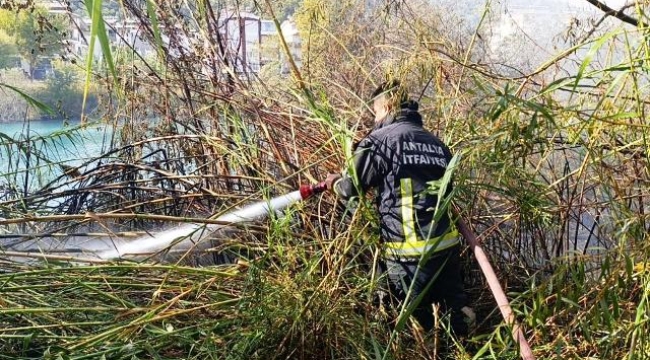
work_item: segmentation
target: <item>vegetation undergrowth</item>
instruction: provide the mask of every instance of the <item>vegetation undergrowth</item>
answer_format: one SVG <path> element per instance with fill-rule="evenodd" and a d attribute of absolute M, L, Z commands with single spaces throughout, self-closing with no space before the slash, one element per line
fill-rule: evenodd
<path fill-rule="evenodd" d="M 428 128 L 440 136 L 461 159 L 455 174 L 455 203 L 491 258 L 536 356 L 541 359 L 647 359 L 650 275 L 647 214 L 649 189 L 647 100 L 649 46 L 644 28 L 616 27 L 574 38 L 567 50 L 520 76 L 486 64 L 486 29 L 494 15 L 488 2 L 476 26 L 468 31 L 448 29 L 444 10 L 424 2 L 386 2 L 372 8 L 358 1 L 198 2 L 193 5 L 122 0 L 118 9 L 133 18 L 155 50 L 145 57 L 130 47 L 111 51 L 101 15 L 102 0 L 86 3 L 97 45 L 107 55 L 101 65 L 78 58 L 86 67 L 84 93 L 99 87 L 102 98 L 92 123 L 85 112 L 82 123 L 47 135 L 0 133 L 0 299 L 0 358 L 105 359 L 159 358 L 210 359 L 410 359 L 414 358 L 517 359 L 518 351 L 470 252 L 464 251 L 465 282 L 479 319 L 477 329 L 465 340 L 448 335 L 443 318 L 436 334 L 423 334 L 410 324 L 391 341 L 391 313 L 375 304 L 381 278 L 373 271 L 378 254 L 377 222 L 369 198 L 343 205 L 329 194 L 292 206 L 265 219 L 221 230 L 202 243 L 180 251 L 164 251 L 136 261 L 109 262 L 84 255 L 85 262 L 74 262 L 80 239 L 122 239 L 168 228 L 172 224 L 212 219 L 238 206 L 284 194 L 347 167 L 354 143 L 372 128 L 366 96 L 387 76 L 401 79 L 418 102 Z M 242 5 L 270 17 L 292 10 L 302 38 L 302 57 L 296 60 L 280 45 L 289 75 L 273 62 L 257 73 L 240 72 L 218 27 L 225 9 Z M 1 80 L 0 86 L 42 111 L 49 107 Z M 100 149 L 86 153 L 87 136 Z M 644 18 L 645 4 L 633 9 Z"/>

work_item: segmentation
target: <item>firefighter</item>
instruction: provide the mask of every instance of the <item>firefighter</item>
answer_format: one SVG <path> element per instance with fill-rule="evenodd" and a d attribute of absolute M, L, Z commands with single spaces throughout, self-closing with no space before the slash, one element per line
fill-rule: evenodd
<path fill-rule="evenodd" d="M 398 81 L 390 81 L 379 86 L 372 95 L 375 118 L 375 127 L 356 147 L 354 153 L 354 174 L 329 174 L 325 182 L 328 189 L 347 200 L 371 189 L 375 189 L 375 203 L 380 216 L 380 231 L 383 257 L 380 262 L 380 271 L 386 275 L 389 291 L 398 306 L 409 304 L 423 294 L 412 315 L 427 332 L 434 327 L 433 304 L 437 304 L 445 313 L 449 313 L 451 329 L 459 337 L 468 333 L 468 326 L 475 318 L 464 291 L 460 270 L 460 239 L 446 208 L 439 208 L 437 189 L 444 186 L 442 179 L 452 158 L 451 152 L 443 142 L 423 128 L 422 117 L 418 111 L 418 103 L 409 99 Z M 445 195 L 449 195 L 453 185 L 448 182 Z"/>

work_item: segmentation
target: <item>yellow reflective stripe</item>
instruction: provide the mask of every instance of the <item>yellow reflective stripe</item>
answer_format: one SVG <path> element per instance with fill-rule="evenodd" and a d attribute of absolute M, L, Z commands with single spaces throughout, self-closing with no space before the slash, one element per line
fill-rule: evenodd
<path fill-rule="evenodd" d="M 412 182 L 410 178 L 400 179 L 401 200 L 402 223 L 405 242 L 410 244 L 417 242 L 413 206 Z"/>
<path fill-rule="evenodd" d="M 459 243 L 459 234 L 457 230 L 454 230 L 439 237 L 427 240 L 411 242 L 384 242 L 386 256 L 387 255 L 402 256 L 418 256 L 433 249 L 437 252 L 445 250 Z"/>

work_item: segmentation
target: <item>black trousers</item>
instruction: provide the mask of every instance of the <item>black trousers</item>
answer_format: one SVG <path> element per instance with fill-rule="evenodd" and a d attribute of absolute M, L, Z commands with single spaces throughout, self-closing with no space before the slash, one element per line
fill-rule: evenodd
<path fill-rule="evenodd" d="M 426 331 L 433 329 L 434 323 L 432 304 L 438 304 L 445 313 L 450 313 L 450 324 L 452 329 L 457 336 L 467 335 L 468 327 L 461 309 L 469 304 L 464 288 L 460 268 L 460 246 L 454 246 L 453 248 L 436 253 L 429 258 L 427 262 L 418 269 L 419 260 L 407 261 L 395 261 L 386 259 L 380 265 L 380 271 L 386 275 L 388 289 L 393 298 L 392 304 L 400 309 L 406 300 L 409 289 L 413 284 L 411 292 L 408 296 L 408 303 L 412 304 L 423 293 L 423 297 L 412 314 Z"/>

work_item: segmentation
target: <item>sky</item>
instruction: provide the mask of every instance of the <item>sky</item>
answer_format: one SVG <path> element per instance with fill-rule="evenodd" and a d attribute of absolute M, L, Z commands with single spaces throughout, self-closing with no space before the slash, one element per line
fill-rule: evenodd
<path fill-rule="evenodd" d="M 585 0 L 493 0 L 493 4 L 499 13 L 494 15 L 497 20 L 490 26 L 490 34 L 489 47 L 494 54 L 494 59 L 522 69 L 522 62 L 528 61 L 529 70 L 534 69 L 539 65 L 570 46 L 566 41 L 566 34 L 572 21 L 579 20 L 583 30 L 590 29 L 587 19 L 601 19 L 603 13 Z M 600 0 L 605 4 L 615 9 L 619 9 L 626 4 L 626 0 Z M 604 24 L 608 26 L 619 26 L 623 23 L 613 18 Z"/>
<path fill-rule="evenodd" d="M 495 3 L 504 3 L 513 11 L 533 11 L 539 14 L 543 14 L 570 13 L 581 10 L 598 11 L 595 7 L 584 0 L 496 0 Z M 628 0 L 599 0 L 606 5 L 616 9 L 623 7 Z"/>

